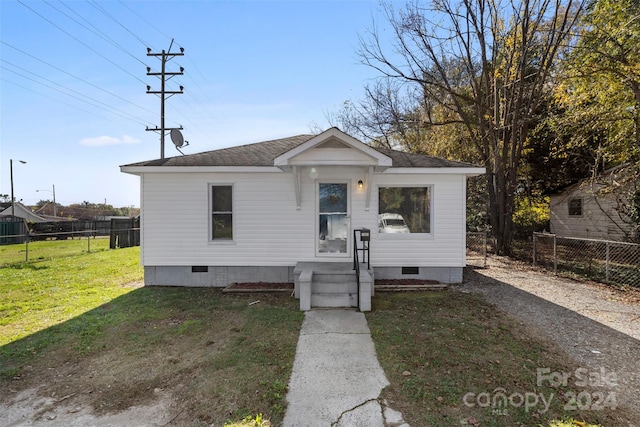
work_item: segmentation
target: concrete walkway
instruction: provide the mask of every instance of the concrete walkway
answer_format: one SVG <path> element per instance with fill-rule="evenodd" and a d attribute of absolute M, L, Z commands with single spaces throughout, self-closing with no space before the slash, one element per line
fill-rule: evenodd
<path fill-rule="evenodd" d="M 389 383 L 377 359 L 370 333 L 364 314 L 350 310 L 313 310 L 305 313 L 305 318 L 301 330 L 287 396 L 288 405 L 283 424 L 284 427 L 348 427 L 375 427 L 408 426 L 402 419 L 402 415 L 379 401 L 380 393 Z"/>

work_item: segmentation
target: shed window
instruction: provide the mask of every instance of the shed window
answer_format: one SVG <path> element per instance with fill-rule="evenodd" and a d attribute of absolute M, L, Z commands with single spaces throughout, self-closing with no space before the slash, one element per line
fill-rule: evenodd
<path fill-rule="evenodd" d="M 431 232 L 431 206 L 430 187 L 380 187 L 379 190 L 378 224 L 380 233 L 421 233 L 425 234 Z"/>
<path fill-rule="evenodd" d="M 229 240 L 233 239 L 233 187 L 230 185 L 215 185 L 211 187 L 211 212 L 212 210 L 211 236 L 212 240 Z"/>
<path fill-rule="evenodd" d="M 574 198 L 569 200 L 568 206 L 569 216 L 582 216 L 582 199 L 580 198 Z"/>

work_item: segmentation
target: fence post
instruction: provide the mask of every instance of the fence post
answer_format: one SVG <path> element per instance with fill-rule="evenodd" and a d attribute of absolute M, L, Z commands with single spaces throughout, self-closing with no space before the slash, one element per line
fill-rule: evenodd
<path fill-rule="evenodd" d="M 554 233 L 553 238 L 553 247 L 554 267 L 554 275 L 557 275 L 557 245 L 556 236 Z"/>
<path fill-rule="evenodd" d="M 606 269 L 605 280 L 607 284 L 609 283 L 610 279 L 610 272 L 609 268 L 610 264 L 610 245 L 608 241 L 606 243 Z"/>
<path fill-rule="evenodd" d="M 532 265 L 535 266 L 536 264 L 536 234 L 534 231 L 533 236 L 533 246 L 532 250 L 533 254 L 533 260 Z"/>
<path fill-rule="evenodd" d="M 486 230 L 483 234 L 483 252 L 484 268 L 488 267 L 487 266 L 487 233 Z"/>
<path fill-rule="evenodd" d="M 25 233 L 26 237 L 25 242 L 26 247 L 25 254 L 25 262 L 28 262 L 29 260 L 29 231 L 27 226 Z"/>
<path fill-rule="evenodd" d="M 89 253 L 91 252 L 90 245 L 90 233 L 87 233 L 88 251 L 87 249 L 88 254 Z"/>

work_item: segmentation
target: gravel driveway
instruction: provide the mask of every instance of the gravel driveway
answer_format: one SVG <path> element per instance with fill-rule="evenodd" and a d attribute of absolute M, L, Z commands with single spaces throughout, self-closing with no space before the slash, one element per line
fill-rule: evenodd
<path fill-rule="evenodd" d="M 488 259 L 487 269 L 467 268 L 463 285 L 456 288 L 464 292 L 475 292 L 483 294 L 490 303 L 522 323 L 529 326 L 533 334 L 553 343 L 566 353 L 573 363 L 583 369 L 589 377 L 602 373 L 615 375 L 616 385 L 604 386 L 603 392 L 614 392 L 619 405 L 625 406 L 637 416 L 632 419 L 619 420 L 630 426 L 640 426 L 640 292 L 636 290 L 622 291 L 601 284 L 572 280 L 555 276 L 550 272 L 504 258 L 494 257 Z M 575 381 L 575 375 L 568 382 Z"/>

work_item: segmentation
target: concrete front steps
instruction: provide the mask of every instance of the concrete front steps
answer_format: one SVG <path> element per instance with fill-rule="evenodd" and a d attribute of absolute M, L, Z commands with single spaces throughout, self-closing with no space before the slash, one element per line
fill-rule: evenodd
<path fill-rule="evenodd" d="M 358 289 L 355 271 L 351 262 L 299 262 L 294 269 L 295 295 L 300 301 L 301 310 L 306 311 L 312 308 L 348 308 L 355 307 L 363 311 L 371 311 L 371 297 L 373 290 L 373 270 L 367 270 L 365 265 L 361 265 L 360 284 L 360 298 L 358 298 Z"/>

